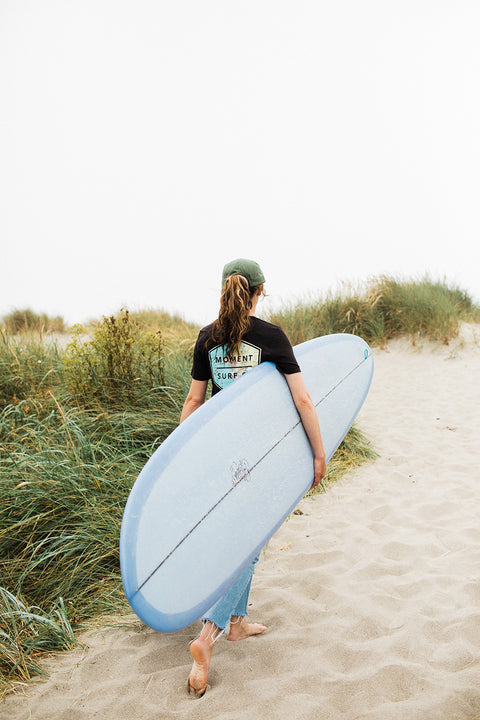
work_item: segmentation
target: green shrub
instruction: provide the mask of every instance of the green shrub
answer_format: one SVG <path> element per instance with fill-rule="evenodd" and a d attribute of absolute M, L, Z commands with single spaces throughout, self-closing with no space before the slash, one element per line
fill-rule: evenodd
<path fill-rule="evenodd" d="M 118 316 L 104 317 L 103 322 L 94 328 L 92 340 L 82 340 L 83 329 L 80 325 L 74 329 L 73 338 L 65 352 L 65 377 L 66 387 L 76 402 L 85 407 L 125 407 L 125 405 L 141 405 L 149 394 L 161 392 L 166 384 L 163 363 L 163 349 L 161 333 L 142 332 L 127 310 L 123 310 Z"/>

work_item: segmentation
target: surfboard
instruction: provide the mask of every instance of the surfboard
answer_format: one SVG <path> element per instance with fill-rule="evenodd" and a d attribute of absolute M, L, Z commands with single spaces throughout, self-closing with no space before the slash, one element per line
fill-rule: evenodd
<path fill-rule="evenodd" d="M 262 363 L 246 373 L 210 399 L 174 430 L 155 452 L 141 471 L 130 493 L 123 516 L 120 540 L 120 564 L 125 595 L 132 609 L 149 627 L 164 632 L 172 632 L 184 628 L 199 618 L 228 588 L 258 553 L 309 489 L 313 480 L 312 451 L 284 377 L 272 363 Z M 332 456 L 353 422 L 367 395 L 373 372 L 373 358 L 369 346 L 359 337 L 347 334 L 335 334 L 314 339 L 293 348 L 319 419 L 327 460 Z"/>

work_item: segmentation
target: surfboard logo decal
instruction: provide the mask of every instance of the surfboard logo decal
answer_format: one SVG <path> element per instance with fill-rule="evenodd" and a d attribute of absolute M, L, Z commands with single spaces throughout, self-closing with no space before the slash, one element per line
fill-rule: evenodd
<path fill-rule="evenodd" d="M 232 464 L 230 468 L 232 476 L 232 481 L 234 486 L 243 480 L 248 478 L 250 474 L 250 469 L 247 460 L 243 459 L 238 462 Z"/>

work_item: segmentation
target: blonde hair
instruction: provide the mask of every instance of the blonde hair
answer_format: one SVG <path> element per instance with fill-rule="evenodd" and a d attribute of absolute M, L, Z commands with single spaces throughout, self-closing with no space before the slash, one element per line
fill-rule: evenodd
<path fill-rule="evenodd" d="M 221 294 L 219 316 L 213 324 L 213 331 L 209 345 L 217 344 L 226 345 L 227 354 L 238 354 L 241 339 L 250 327 L 250 314 L 255 296 L 263 293 L 263 284 L 250 289 L 247 279 L 241 275 L 237 274 L 227 278 Z"/>

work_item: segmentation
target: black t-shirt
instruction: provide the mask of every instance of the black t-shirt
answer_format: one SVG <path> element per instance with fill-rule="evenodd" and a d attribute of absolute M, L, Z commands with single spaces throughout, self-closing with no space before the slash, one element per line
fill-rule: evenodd
<path fill-rule="evenodd" d="M 197 339 L 194 351 L 193 365 L 191 373 L 193 380 L 212 380 L 212 394 L 216 393 L 253 367 L 263 362 L 270 361 L 276 364 L 278 370 L 284 374 L 291 374 L 300 372 L 300 368 L 295 358 L 290 342 L 281 328 L 258 318 L 252 316 L 249 330 L 245 334 L 241 341 L 238 354 L 228 357 L 225 346 L 215 345 L 207 349 L 206 344 L 212 334 L 213 324 L 208 325 L 201 330 Z"/>

